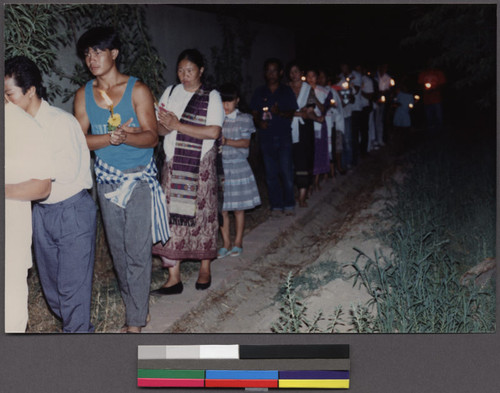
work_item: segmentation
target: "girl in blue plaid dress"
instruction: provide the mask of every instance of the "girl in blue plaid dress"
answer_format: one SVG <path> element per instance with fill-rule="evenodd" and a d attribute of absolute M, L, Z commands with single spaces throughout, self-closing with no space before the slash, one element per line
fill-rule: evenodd
<path fill-rule="evenodd" d="M 255 129 L 251 115 L 239 112 L 237 108 L 239 101 L 238 89 L 233 84 L 226 84 L 220 87 L 220 92 L 226 116 L 222 129 L 222 159 L 224 171 L 224 181 L 223 224 L 221 230 L 224 246 L 218 250 L 218 259 L 227 256 L 239 256 L 243 251 L 242 246 L 244 226 L 244 210 L 251 209 L 261 204 L 260 197 L 252 170 L 247 160 L 249 152 L 250 138 Z M 236 235 L 233 246 L 231 249 L 229 214 L 230 210 L 235 213 Z"/>

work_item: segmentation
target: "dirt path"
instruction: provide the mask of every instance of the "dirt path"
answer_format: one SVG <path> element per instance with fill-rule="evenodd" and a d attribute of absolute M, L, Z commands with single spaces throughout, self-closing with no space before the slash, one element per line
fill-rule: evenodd
<path fill-rule="evenodd" d="M 194 278 L 189 277 L 182 295 L 159 298 L 151 307 L 152 322 L 142 331 L 148 332 L 205 333 L 269 333 L 273 323 L 277 321 L 279 314 L 278 293 L 290 271 L 301 282 L 317 285 L 303 285 L 298 287 L 311 317 L 320 310 L 329 315 L 338 304 L 347 312 L 351 304 L 367 301 L 367 294 L 331 272 L 339 272 L 349 276 L 349 271 L 340 269 L 341 264 L 351 261 L 356 257 L 355 246 L 370 254 L 380 245 L 374 234 L 373 227 L 381 222 L 381 214 L 387 195 L 385 182 L 395 174 L 397 169 L 393 159 L 382 150 L 363 161 L 355 170 L 345 176 L 337 176 L 335 181 L 328 180 L 323 183 L 323 189 L 312 196 L 308 208 L 298 210 L 296 216 L 268 220 L 250 232 L 245 238 L 245 252 L 238 258 L 224 258 L 213 263 L 213 283 L 209 291 L 194 291 Z M 348 331 L 351 326 L 340 326 L 340 331 Z"/>

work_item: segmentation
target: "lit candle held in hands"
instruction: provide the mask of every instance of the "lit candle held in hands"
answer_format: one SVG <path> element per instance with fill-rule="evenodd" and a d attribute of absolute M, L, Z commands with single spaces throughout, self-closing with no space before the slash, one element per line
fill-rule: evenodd
<path fill-rule="evenodd" d="M 108 132 L 112 133 L 120 126 L 121 122 L 121 117 L 119 114 L 115 114 L 113 111 L 113 102 L 109 96 L 108 96 L 104 90 L 99 90 L 100 93 L 102 97 L 106 103 L 109 107 L 110 113 L 111 114 L 107 122 L 107 128 Z"/>

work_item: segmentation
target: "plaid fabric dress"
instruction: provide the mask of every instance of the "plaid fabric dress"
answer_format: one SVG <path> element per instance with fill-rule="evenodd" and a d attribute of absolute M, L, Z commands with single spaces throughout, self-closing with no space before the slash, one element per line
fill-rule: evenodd
<path fill-rule="evenodd" d="M 223 210 L 227 211 L 244 210 L 251 209 L 261 204 L 259 193 L 253 173 L 247 160 L 249 152 L 249 148 L 240 148 L 224 145 L 222 148 L 222 160 L 224 171 L 224 189 Z M 237 110 L 226 117 L 222 131 L 224 137 L 233 140 L 250 139 L 252 134 L 255 130 L 252 117 Z"/>

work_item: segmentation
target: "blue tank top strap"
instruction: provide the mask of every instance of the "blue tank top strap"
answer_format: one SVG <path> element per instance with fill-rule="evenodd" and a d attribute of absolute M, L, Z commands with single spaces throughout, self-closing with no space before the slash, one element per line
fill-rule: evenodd
<path fill-rule="evenodd" d="M 132 102 L 132 94 L 133 88 L 138 78 L 129 75 L 129 79 L 122 97 L 120 101 L 116 107 L 116 109 L 118 112 L 120 107 L 123 102 L 125 106 L 126 104 Z"/>

